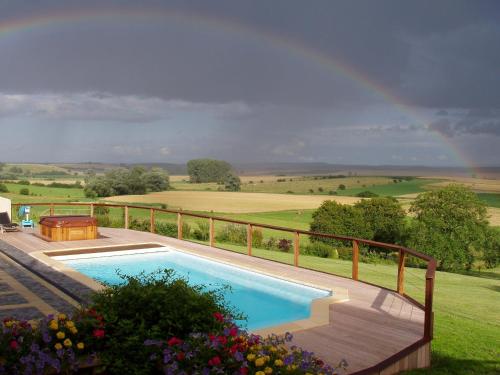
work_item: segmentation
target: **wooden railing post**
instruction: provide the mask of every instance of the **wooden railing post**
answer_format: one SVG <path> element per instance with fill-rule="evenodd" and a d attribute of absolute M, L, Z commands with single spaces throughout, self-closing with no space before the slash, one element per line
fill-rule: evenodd
<path fill-rule="evenodd" d="M 54 204 L 51 204 L 50 207 L 49 214 L 50 216 L 54 216 Z"/>
<path fill-rule="evenodd" d="M 353 245 L 352 264 L 352 279 L 354 280 L 358 280 L 358 276 L 359 256 L 359 246 L 358 241 L 354 240 L 353 239 L 352 247 Z"/>
<path fill-rule="evenodd" d="M 94 205 L 92 202 L 90 205 L 90 216 L 93 217 L 94 215 Z"/>
<path fill-rule="evenodd" d="M 424 339 L 429 340 L 433 339 L 433 302 L 434 278 L 426 278 L 425 295 L 425 309 L 424 332 Z"/>
<path fill-rule="evenodd" d="M 127 229 L 129 228 L 129 210 L 128 206 L 124 206 L 124 228 Z"/>
<path fill-rule="evenodd" d="M 183 237 L 182 226 L 182 214 L 180 212 L 177 214 L 177 218 L 178 234 L 178 239 L 180 239 L 180 241 Z"/>
<path fill-rule="evenodd" d="M 251 224 L 247 224 L 247 251 L 249 256 L 252 256 L 252 242 L 253 240 L 252 235 L 252 231 L 253 229 Z"/>
<path fill-rule="evenodd" d="M 150 231 L 151 233 L 155 233 L 155 212 L 154 208 L 151 208 L 150 211 Z"/>
<path fill-rule="evenodd" d="M 298 267 L 299 265 L 299 252 L 300 254 L 299 232 L 295 231 L 294 234 L 294 266 Z"/>
<path fill-rule="evenodd" d="M 211 247 L 214 247 L 215 241 L 215 236 L 214 223 L 214 219 L 210 217 L 209 220 L 209 243 Z"/>
<path fill-rule="evenodd" d="M 399 252 L 398 271 L 397 288 L 397 292 L 402 295 L 404 294 L 404 278 L 405 264 L 406 252 L 402 249 L 400 249 Z"/>

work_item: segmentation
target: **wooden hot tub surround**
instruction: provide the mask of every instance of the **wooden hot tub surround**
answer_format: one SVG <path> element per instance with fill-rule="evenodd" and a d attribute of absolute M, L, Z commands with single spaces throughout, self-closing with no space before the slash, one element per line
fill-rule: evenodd
<path fill-rule="evenodd" d="M 41 235 L 53 241 L 67 241 L 98 239 L 97 226 L 97 221 L 94 217 L 82 215 L 73 215 L 71 216 L 41 216 L 40 221 Z"/>

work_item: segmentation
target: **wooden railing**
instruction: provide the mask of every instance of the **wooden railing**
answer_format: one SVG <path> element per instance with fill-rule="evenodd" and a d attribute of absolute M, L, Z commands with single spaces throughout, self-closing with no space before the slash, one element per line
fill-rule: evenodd
<path fill-rule="evenodd" d="M 85 206 L 89 208 L 91 217 L 95 215 L 95 207 L 120 208 L 124 211 L 124 228 L 128 229 L 130 220 L 129 209 L 136 209 L 149 210 L 150 232 L 155 233 L 155 216 L 156 212 L 177 214 L 177 238 L 183 240 L 183 216 L 209 220 L 209 246 L 215 247 L 215 221 L 247 226 L 247 254 L 252 257 L 252 236 L 254 228 L 263 228 L 291 233 L 293 237 L 293 266 L 300 267 L 300 235 L 305 235 L 349 242 L 352 244 L 352 265 L 351 278 L 357 281 L 366 282 L 359 279 L 359 250 L 360 244 L 369 246 L 375 249 L 388 249 L 398 253 L 397 284 L 395 291 L 423 309 L 425 314 L 423 341 L 428 342 L 433 338 L 433 297 L 436 262 L 433 257 L 403 246 L 345 236 L 313 232 L 304 230 L 251 222 L 189 212 L 152 207 L 131 205 L 96 203 L 79 202 L 71 203 L 59 203 L 21 203 L 13 204 L 13 208 L 23 205 L 36 206 L 49 206 L 49 215 L 54 215 L 57 206 Z M 405 261 L 408 256 L 412 256 L 427 263 L 425 278 L 425 296 L 423 304 L 405 293 Z"/>

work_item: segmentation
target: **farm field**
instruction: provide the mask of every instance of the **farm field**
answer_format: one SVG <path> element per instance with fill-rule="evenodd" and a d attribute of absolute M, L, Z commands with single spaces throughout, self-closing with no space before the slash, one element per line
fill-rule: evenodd
<path fill-rule="evenodd" d="M 113 202 L 161 203 L 167 204 L 169 208 L 174 208 L 192 211 L 208 211 L 234 213 L 280 211 L 294 209 L 310 209 L 317 208 L 325 200 L 324 196 L 305 195 L 252 193 L 234 192 L 211 192 L 201 191 L 197 192 L 183 191 L 166 191 L 164 192 L 152 193 L 145 195 L 138 195 L 118 196 L 106 198 L 106 201 Z M 360 198 L 348 197 L 329 197 L 341 203 L 350 204 L 357 202 Z"/>
<path fill-rule="evenodd" d="M 408 181 L 404 180 L 403 182 L 394 183 L 391 179 L 389 183 L 364 187 L 348 188 L 345 190 L 337 190 L 338 195 L 343 195 L 354 196 L 363 191 L 369 191 L 379 195 L 380 196 L 403 196 L 407 194 L 416 194 L 427 191 L 430 185 L 437 181 L 433 179 L 415 179 Z"/>
<path fill-rule="evenodd" d="M 48 202 L 52 201 L 57 202 L 66 201 L 85 200 L 83 189 L 71 188 L 60 188 L 40 186 L 15 184 L 13 183 L 3 183 L 9 191 L 8 193 L 1 193 L 2 196 L 12 200 L 13 203 L 22 202 Z M 26 187 L 29 191 L 29 195 L 21 195 L 20 190 Z"/>
<path fill-rule="evenodd" d="M 500 193 L 500 179 L 488 179 L 482 178 L 462 177 L 458 177 L 443 176 L 435 178 L 445 181 L 435 182 L 429 187 L 434 188 L 438 188 L 443 187 L 451 183 L 457 183 L 462 184 L 470 188 L 474 191 L 478 192 L 491 193 Z"/>

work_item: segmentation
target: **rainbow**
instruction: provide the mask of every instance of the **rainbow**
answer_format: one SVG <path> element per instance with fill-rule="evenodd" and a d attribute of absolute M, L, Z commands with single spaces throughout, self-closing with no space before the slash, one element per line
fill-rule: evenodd
<path fill-rule="evenodd" d="M 103 21 L 125 18 L 129 18 L 133 21 L 154 21 L 163 22 L 167 20 L 174 22 L 182 22 L 205 27 L 209 29 L 226 32 L 246 38 L 253 38 L 272 47 L 281 49 L 308 62 L 312 62 L 325 69 L 346 77 L 361 87 L 380 97 L 386 102 L 392 105 L 402 113 L 414 120 L 420 127 L 428 127 L 427 121 L 418 114 L 416 107 L 396 96 L 389 90 L 367 75 L 344 62 L 339 58 L 331 56 L 318 49 L 312 48 L 299 41 L 271 32 L 254 28 L 240 22 L 236 22 L 230 19 L 212 16 L 208 14 L 192 13 L 162 8 L 152 8 L 144 9 L 123 7 L 123 8 L 84 9 L 55 11 L 44 14 L 37 14 L 26 17 L 19 17 L 0 22 L 0 39 L 9 36 L 32 32 L 44 27 L 59 27 L 70 26 L 77 22 Z M 433 131 L 447 147 L 459 163 L 473 172 L 478 168 L 451 140 L 440 132 Z"/>

